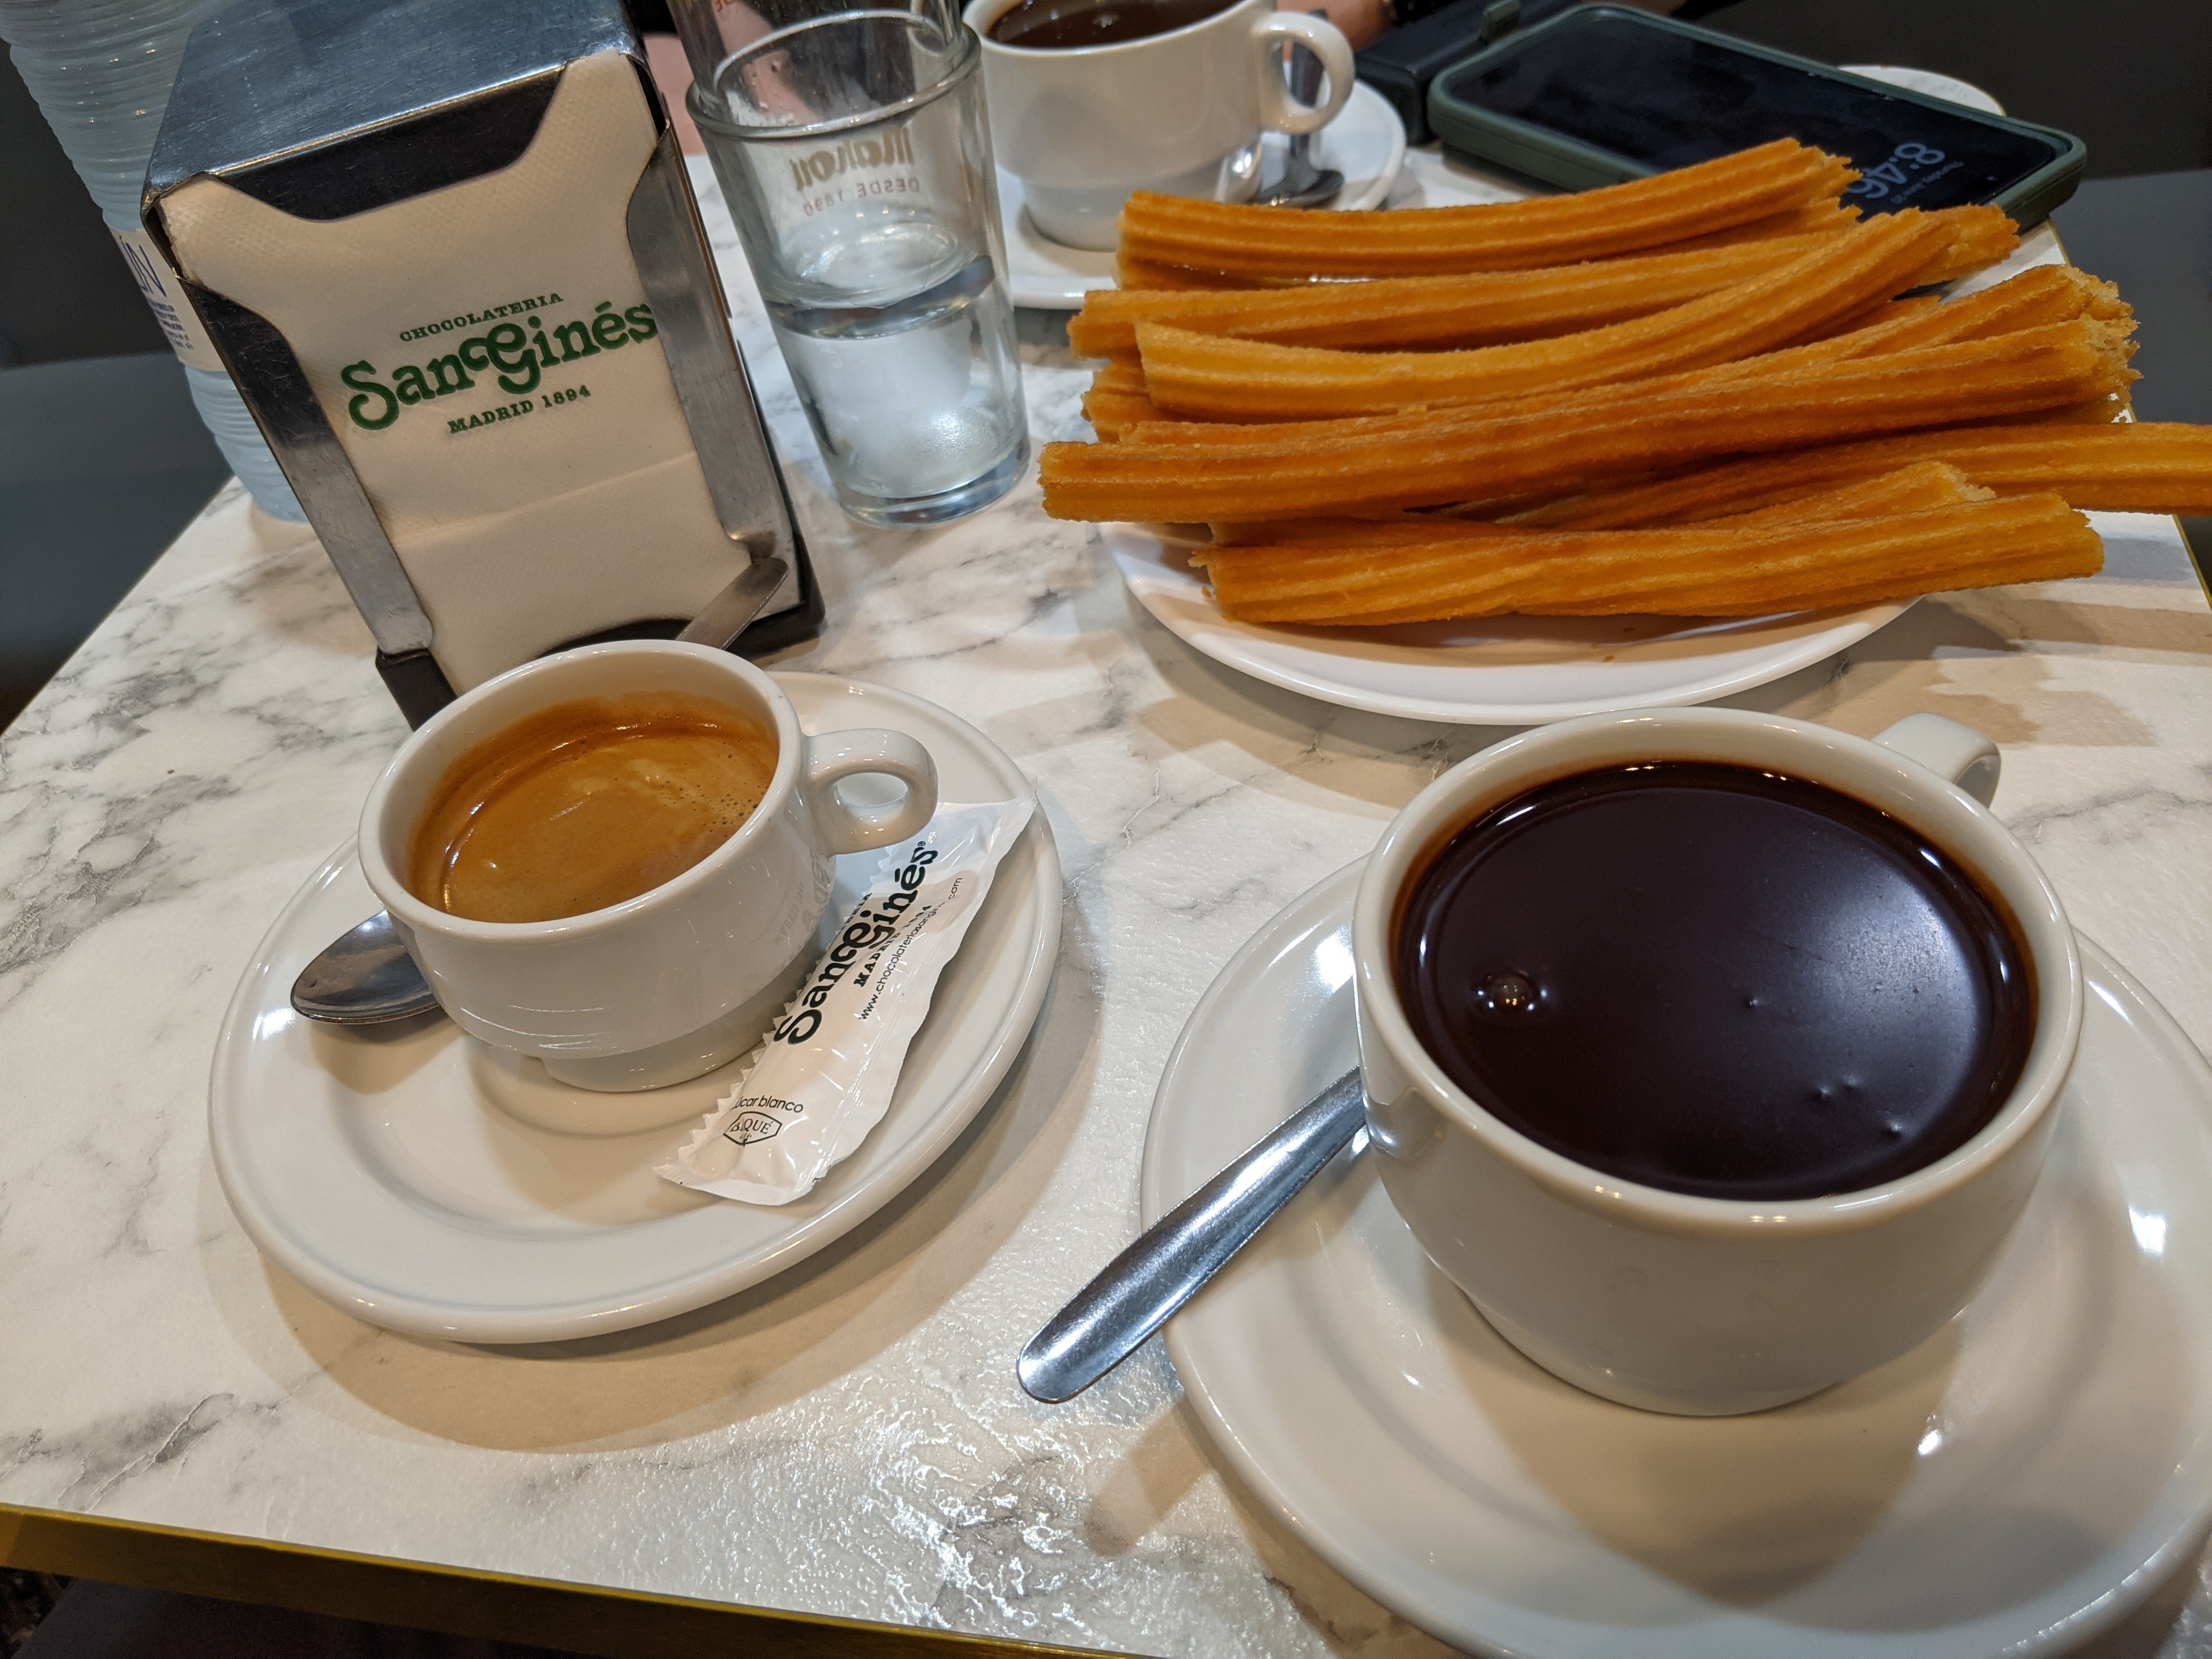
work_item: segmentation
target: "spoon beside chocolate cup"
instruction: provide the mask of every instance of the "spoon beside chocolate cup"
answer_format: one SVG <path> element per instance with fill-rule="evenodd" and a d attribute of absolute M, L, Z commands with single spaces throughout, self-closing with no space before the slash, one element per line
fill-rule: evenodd
<path fill-rule="evenodd" d="M 1017 1379 L 1027 1394 L 1044 1403 L 1065 1403 L 1101 1379 L 1138 1347 L 1208 1281 L 1353 1138 L 1365 1121 L 1365 1092 L 1357 1069 L 1340 1077 L 1146 1231 L 1103 1269 L 1031 1339 L 1016 1361 Z"/>
<path fill-rule="evenodd" d="M 380 1025 L 420 1016 L 438 1008 L 434 994 L 401 941 L 388 913 L 381 910 L 334 941 L 307 964 L 295 981 L 289 995 L 293 1010 L 305 1018 L 340 1025 Z M 676 636 L 680 641 L 726 649 L 738 639 L 782 582 L 788 568 L 781 558 L 756 558 Z"/>

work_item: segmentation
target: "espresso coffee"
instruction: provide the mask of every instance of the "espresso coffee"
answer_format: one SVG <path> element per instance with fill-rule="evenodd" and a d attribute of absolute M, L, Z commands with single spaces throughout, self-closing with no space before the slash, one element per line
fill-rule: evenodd
<path fill-rule="evenodd" d="M 1006 46 L 1051 50 L 1112 45 L 1144 39 L 1194 24 L 1229 9 L 1237 0 L 1022 0 L 990 23 L 987 32 L 992 40 Z"/>
<path fill-rule="evenodd" d="M 1395 982 L 1416 1037 L 1455 1084 L 1515 1130 L 1597 1171 L 1676 1192 L 1744 1200 L 1807 1198 L 1874 1187 L 1925 1166 L 1971 1139 L 2008 1097 L 2022 1070 L 2033 1029 L 2033 991 L 2026 951 L 2001 910 L 1942 849 L 1885 813 L 1819 784 L 1732 765 L 1670 761 L 1595 770 L 1542 785 L 1488 812 L 1445 842 L 1401 896 L 1395 934 Z"/>
<path fill-rule="evenodd" d="M 546 708 L 477 745 L 449 767 L 415 830 L 407 866 L 410 891 L 456 917 L 499 923 L 544 921 L 586 914 L 642 894 L 694 866 L 733 835 L 757 810 L 775 775 L 779 750 L 774 731 L 738 709 L 705 696 L 669 691 L 580 700 Z"/>

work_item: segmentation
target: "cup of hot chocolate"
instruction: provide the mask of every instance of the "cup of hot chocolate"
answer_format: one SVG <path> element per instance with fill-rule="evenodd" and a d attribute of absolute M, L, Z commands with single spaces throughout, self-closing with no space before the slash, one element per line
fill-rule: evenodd
<path fill-rule="evenodd" d="M 1249 195 L 1257 178 L 1224 165 L 1269 130 L 1294 135 L 1316 131 L 1335 118 L 1351 94 L 1356 75 L 1352 48 L 1340 30 L 1319 17 L 1275 10 L 1274 0 L 969 0 L 963 17 L 982 40 L 982 68 L 996 161 L 1022 181 L 1027 211 L 1045 237 L 1079 248 L 1112 250 L 1121 204 L 1137 189 L 1229 200 Z M 1318 106 L 1301 106 L 1288 93 L 1282 56 L 1285 46 L 1304 46 L 1320 58 L 1328 88 Z"/>
<path fill-rule="evenodd" d="M 2072 933 L 2050 883 L 1986 805 L 1998 772 L 1995 745 L 1954 722 L 1918 714 L 1869 741 L 1779 716 L 1703 708 L 1587 718 L 1536 729 L 1487 749 L 1437 779 L 1394 820 L 1364 871 L 1352 934 L 1358 1034 L 1370 1133 L 1389 1195 L 1431 1259 L 1524 1355 L 1581 1389 L 1635 1407 L 1691 1415 L 1753 1412 L 1802 1397 L 1905 1353 L 1960 1312 L 1987 1273 L 2037 1179 L 2080 1035 L 2084 985 Z"/>
<path fill-rule="evenodd" d="M 833 856 L 890 844 L 922 829 L 936 809 L 936 772 L 927 750 L 907 734 L 866 728 L 808 737 L 773 678 L 739 657 L 693 644 L 636 640 L 592 646 L 532 661 L 471 690 L 408 738 L 368 795 L 361 825 L 363 872 L 445 1010 L 472 1037 L 541 1060 L 553 1078 L 582 1089 L 619 1092 L 665 1086 L 702 1074 L 752 1047 L 798 987 L 833 884 Z M 855 805 L 837 786 L 866 776 L 890 781 L 887 805 Z"/>

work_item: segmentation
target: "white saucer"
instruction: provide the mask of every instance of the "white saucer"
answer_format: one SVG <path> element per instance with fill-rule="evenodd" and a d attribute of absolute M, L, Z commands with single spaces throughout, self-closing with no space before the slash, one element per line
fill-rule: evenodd
<path fill-rule="evenodd" d="M 1008 255 L 1010 291 L 1017 306 L 1064 310 L 1079 309 L 1086 291 L 1114 285 L 1114 253 L 1077 249 L 1043 236 L 1025 212 L 1022 182 L 1002 167 L 997 175 L 1001 218 Z M 1363 82 L 1358 82 L 1338 118 L 1317 135 L 1314 152 L 1317 165 L 1343 173 L 1346 183 L 1327 210 L 1348 212 L 1377 207 L 1386 198 L 1405 159 L 1406 137 L 1401 121 L 1385 99 Z M 1264 137 L 1263 179 L 1279 167 L 1285 140 L 1279 134 Z"/>
<path fill-rule="evenodd" d="M 1960 1318 L 1913 1354 L 1807 1401 L 1753 1417 L 1698 1419 L 1644 1413 L 1586 1396 L 1521 1358 L 1427 1261 L 1375 1178 L 1364 1134 L 1168 1328 L 1170 1358 L 1222 1457 L 1273 1512 L 1359 1588 L 1443 1640 L 1479 1653 L 1680 1659 L 1955 1659 L 2070 1645 L 2114 1623 L 2184 1565 L 2212 1508 L 2212 1072 L 2145 991 L 2084 939 L 2090 994 L 2079 1060 L 2045 1176 L 1990 1285 Z M 1349 921 L 1358 865 L 1296 900 L 1237 953 L 1196 1008 L 1161 1079 L 1145 1151 L 1141 1216 L 1147 1225 L 1354 1060 Z"/>
<path fill-rule="evenodd" d="M 1844 71 L 1943 100 L 1967 107 L 2001 116 L 2005 113 L 2003 106 L 1995 97 L 1977 85 L 1942 73 L 1903 66 L 1865 64 L 1839 65 Z"/>
<path fill-rule="evenodd" d="M 1517 617 L 1368 629 L 1328 629 L 1246 623 L 1224 617 L 1184 556 L 1193 542 L 1164 538 L 1164 526 L 1104 523 L 1100 534 L 1133 595 L 1168 630 L 1204 654 L 1257 678 L 1341 706 L 1410 718 L 1457 723 L 1525 726 L 1595 713 L 1697 703 L 1747 690 L 1822 660 L 1867 637 L 1908 608 L 1903 603 L 1753 618 L 1611 617 L 1578 618 Z"/>
<path fill-rule="evenodd" d="M 209 1121 L 216 1171 L 234 1212 L 258 1249 L 319 1296 L 366 1321 L 419 1335 L 490 1343 L 551 1340 L 629 1328 L 699 1307 L 779 1273 L 850 1231 L 928 1168 L 983 1106 L 1013 1062 L 1038 1012 L 1056 960 L 1062 898 L 1059 860 L 1042 812 L 1007 854 L 911 1048 L 889 1113 L 859 1150 L 805 1199 L 780 1208 L 758 1208 L 686 1191 L 653 1175 L 689 1124 L 610 1137 L 562 1134 L 520 1120 L 500 1104 L 504 1098 L 543 1121 L 568 1091 L 538 1065 L 474 1042 L 443 1018 L 410 1023 L 390 1036 L 312 1025 L 290 1012 L 288 991 L 301 969 L 337 934 L 377 908 L 349 843 L 289 903 L 260 945 L 232 1002 L 216 1047 Z M 946 799 L 1011 799 L 1033 787 L 1006 754 L 973 727 L 936 706 L 896 690 L 817 673 L 776 673 L 808 732 L 878 726 L 914 734 L 932 751 Z M 730 1086 L 744 1061 L 656 1096 L 668 1109 L 653 1115 L 696 1121 Z M 842 858 L 825 928 L 851 904 L 879 854 Z"/>

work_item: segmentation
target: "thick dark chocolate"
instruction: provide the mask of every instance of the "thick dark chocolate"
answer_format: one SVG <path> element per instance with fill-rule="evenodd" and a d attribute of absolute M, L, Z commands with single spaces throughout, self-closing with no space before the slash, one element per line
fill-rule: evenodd
<path fill-rule="evenodd" d="M 1409 885 L 1397 921 L 1395 982 L 1417 1036 L 1456 1084 L 1508 1125 L 1601 1172 L 1679 1192 L 1741 1200 L 1786 1200 L 1863 1189 L 1902 1176 L 1955 1150 L 1988 1122 L 2019 1079 L 2033 1028 L 2033 990 L 2025 953 L 2002 911 L 1946 853 L 1885 813 L 1824 786 L 1736 766 L 1668 761 L 1584 773 L 1540 787 L 1491 811 L 1452 837 Z"/>
<path fill-rule="evenodd" d="M 1001 45 L 1031 49 L 1065 49 L 1115 44 L 1147 38 L 1200 21 L 1229 8 L 1236 0 L 1022 0 L 988 25 L 987 33 Z"/>

